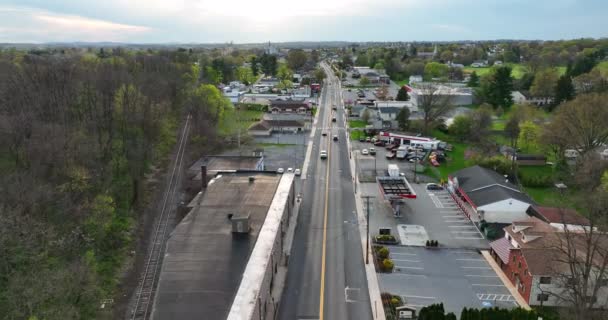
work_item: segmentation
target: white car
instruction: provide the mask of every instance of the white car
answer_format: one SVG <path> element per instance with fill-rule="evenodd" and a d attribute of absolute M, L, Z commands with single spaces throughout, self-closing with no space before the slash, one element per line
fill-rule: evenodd
<path fill-rule="evenodd" d="M 327 151 L 323 150 L 320 152 L 320 158 L 322 159 L 326 159 L 327 157 Z"/>
<path fill-rule="evenodd" d="M 293 173 L 293 168 L 288 168 L 287 171 L 289 173 Z"/>
<path fill-rule="evenodd" d="M 368 149 L 363 149 L 361 153 L 364 155 L 369 155 L 369 153 Z"/>
<path fill-rule="evenodd" d="M 278 168 L 277 171 L 277 173 L 281 173 L 280 174 L 284 173 L 284 169 L 282 168 Z"/>
<path fill-rule="evenodd" d="M 296 177 L 297 176 L 300 176 L 301 174 L 301 170 L 299 169 L 295 169 L 294 173 Z"/>

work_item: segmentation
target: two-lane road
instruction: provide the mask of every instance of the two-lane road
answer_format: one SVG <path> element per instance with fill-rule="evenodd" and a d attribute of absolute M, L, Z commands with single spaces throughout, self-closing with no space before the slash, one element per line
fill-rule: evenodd
<path fill-rule="evenodd" d="M 327 66 L 323 64 L 327 77 L 319 109 L 319 122 L 313 137 L 313 151 L 308 171 L 309 177 L 305 180 L 303 188 L 303 201 L 292 249 L 289 265 L 288 277 L 279 312 L 279 319 L 372 319 L 357 221 L 354 193 L 349 164 L 349 151 L 346 142 L 348 138 L 345 126 L 345 115 L 340 96 L 340 81 Z M 326 150 L 329 157 L 325 160 L 320 160 L 319 155 L 320 150 Z M 338 141 L 333 141 L 333 135 L 338 135 Z M 333 111 L 331 106 L 336 106 L 337 110 Z M 323 137 L 321 132 L 326 132 L 327 136 Z M 336 117 L 336 122 L 332 122 L 332 117 Z"/>

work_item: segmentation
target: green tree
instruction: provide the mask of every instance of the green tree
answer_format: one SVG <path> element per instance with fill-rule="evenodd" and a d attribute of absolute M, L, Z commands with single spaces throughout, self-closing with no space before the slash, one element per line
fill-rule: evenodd
<path fill-rule="evenodd" d="M 208 66 L 205 68 L 204 79 L 206 79 L 206 82 L 216 85 L 222 82 L 223 78 L 222 73 L 211 66 Z"/>
<path fill-rule="evenodd" d="M 441 63 L 435 62 L 430 62 L 425 65 L 424 72 L 425 78 L 428 80 L 435 78 L 442 78 L 447 77 L 448 72 L 449 68 L 447 65 Z"/>
<path fill-rule="evenodd" d="M 288 52 L 288 54 L 286 59 L 288 65 L 290 69 L 295 70 L 299 70 L 305 64 L 308 59 L 308 57 L 305 51 L 301 49 L 293 49 Z"/>
<path fill-rule="evenodd" d="M 473 121 L 471 117 L 464 115 L 460 115 L 455 117 L 452 123 L 448 129 L 450 134 L 456 136 L 461 142 L 466 140 L 470 136 L 473 125 Z"/>
<path fill-rule="evenodd" d="M 555 94 L 554 105 L 558 105 L 565 101 L 569 101 L 573 99 L 575 95 L 575 90 L 573 85 L 572 80 L 568 75 L 564 74 L 558 80 L 555 89 Z"/>
<path fill-rule="evenodd" d="M 505 109 L 510 107 L 513 103 L 511 93 L 513 90 L 513 79 L 511 76 L 511 67 L 507 66 L 498 66 L 500 67 L 495 67 L 492 73 L 482 79 L 481 94 L 483 98 L 495 108 L 499 106 L 503 107 Z"/>
<path fill-rule="evenodd" d="M 533 96 L 540 97 L 553 97 L 555 94 L 555 90 L 557 82 L 559 77 L 556 69 L 552 68 L 546 68 L 541 70 L 540 70 L 535 74 L 534 79 L 530 88 L 530 92 Z"/>
<path fill-rule="evenodd" d="M 468 87 L 478 87 L 479 85 L 479 77 L 475 71 L 470 75 L 470 76 L 469 80 L 467 84 Z"/>
<path fill-rule="evenodd" d="M 383 61 L 382 60 L 377 62 L 376 62 L 373 67 L 373 69 L 378 70 L 383 70 L 385 69 L 385 65 Z"/>
<path fill-rule="evenodd" d="M 362 53 L 357 56 L 355 63 L 358 66 L 367 66 L 369 63 L 369 59 L 367 54 L 363 53 Z"/>
<path fill-rule="evenodd" d="M 540 127 L 531 121 L 527 120 L 520 124 L 520 131 L 518 140 L 518 144 L 523 147 L 523 149 L 529 151 L 527 152 L 537 151 L 540 134 Z"/>
<path fill-rule="evenodd" d="M 256 56 L 252 56 L 250 60 L 251 68 L 253 75 L 257 77 L 258 73 L 259 73 L 259 69 L 258 60 Z"/>
<path fill-rule="evenodd" d="M 263 54 L 259 59 L 262 69 L 265 75 L 270 76 L 275 76 L 277 72 L 278 64 L 276 56 L 273 55 Z"/>
<path fill-rule="evenodd" d="M 237 70 L 237 78 L 238 80 L 246 85 L 248 85 L 254 82 L 255 82 L 256 78 L 253 73 L 251 68 L 247 67 L 239 67 Z"/>
<path fill-rule="evenodd" d="M 364 86 L 366 86 L 370 84 L 370 80 L 367 77 L 363 76 L 359 81 L 359 85 Z"/>
<path fill-rule="evenodd" d="M 398 123 L 399 129 L 403 131 L 407 131 L 409 128 L 409 123 L 410 125 L 409 119 L 410 115 L 410 111 L 408 107 L 403 107 L 399 112 L 396 117 L 396 119 Z"/>
<path fill-rule="evenodd" d="M 409 95 L 407 91 L 408 90 L 404 88 L 406 87 L 401 87 L 398 92 L 396 98 L 397 101 L 408 101 L 409 99 Z"/>
<path fill-rule="evenodd" d="M 285 64 L 281 64 L 278 69 L 277 74 L 277 78 L 280 80 L 279 85 L 280 88 L 285 89 L 291 87 L 291 83 L 293 78 L 293 73 Z"/>
<path fill-rule="evenodd" d="M 371 113 L 370 113 L 369 109 L 366 108 L 361 115 L 361 119 L 366 125 L 368 124 L 371 117 Z"/>
<path fill-rule="evenodd" d="M 320 84 L 323 83 L 324 79 L 326 78 L 326 74 L 324 70 L 321 68 L 316 68 L 314 72 L 315 81 Z"/>

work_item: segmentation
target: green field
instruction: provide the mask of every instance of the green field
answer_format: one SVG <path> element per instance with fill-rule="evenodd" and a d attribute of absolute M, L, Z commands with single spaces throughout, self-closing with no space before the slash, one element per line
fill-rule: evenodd
<path fill-rule="evenodd" d="M 365 128 L 366 126 L 365 122 L 361 120 L 349 120 L 348 123 L 350 128 Z"/>
<path fill-rule="evenodd" d="M 608 76 L 608 61 L 605 61 L 601 62 L 594 68 L 600 70 L 601 74 L 605 76 Z"/>
<path fill-rule="evenodd" d="M 264 112 L 262 111 L 247 110 L 238 112 L 233 109 L 226 109 L 223 118 L 219 125 L 219 130 L 220 134 L 225 136 L 237 133 L 240 128 L 241 133 L 245 133 L 252 124 L 262 119 Z"/>
<path fill-rule="evenodd" d="M 519 64 L 508 64 L 512 69 L 512 74 L 513 78 L 518 79 L 522 78 L 526 72 L 526 66 Z M 473 68 L 474 67 L 466 67 L 463 69 L 465 73 L 471 73 L 475 71 L 479 77 L 487 74 L 491 72 L 492 67 Z M 561 66 L 557 68 L 558 72 L 561 77 L 566 71 L 566 67 Z M 606 67 L 608 70 L 608 63 Z"/>

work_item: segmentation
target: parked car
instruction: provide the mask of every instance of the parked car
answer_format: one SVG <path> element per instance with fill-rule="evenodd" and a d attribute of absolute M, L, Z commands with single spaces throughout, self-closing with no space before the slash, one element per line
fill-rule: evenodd
<path fill-rule="evenodd" d="M 327 157 L 327 151 L 323 150 L 320 152 L 320 158 L 322 159 L 326 159 Z"/>
<path fill-rule="evenodd" d="M 361 136 L 359 138 L 359 142 L 365 142 L 365 137 Z"/>
<path fill-rule="evenodd" d="M 386 141 L 378 140 L 375 143 L 374 141 L 374 146 L 381 146 L 381 147 L 385 146 L 386 143 L 384 142 Z"/>
<path fill-rule="evenodd" d="M 394 159 L 396 155 L 394 152 L 387 152 L 385 155 L 387 159 Z"/>
<path fill-rule="evenodd" d="M 327 136 L 327 132 L 323 131 L 322 134 L 322 136 Z"/>
<path fill-rule="evenodd" d="M 281 173 L 280 174 L 284 173 L 284 169 L 282 168 L 278 168 L 277 171 L 277 173 Z"/>
<path fill-rule="evenodd" d="M 301 170 L 299 169 L 295 169 L 294 173 L 296 177 L 297 176 L 300 176 L 301 174 Z"/>
<path fill-rule="evenodd" d="M 369 153 L 368 149 L 364 149 L 360 152 L 364 155 L 369 155 Z"/>
<path fill-rule="evenodd" d="M 293 168 L 288 168 L 287 171 L 289 173 L 293 173 Z"/>
<path fill-rule="evenodd" d="M 369 150 L 369 154 L 372 155 L 376 155 L 376 151 L 375 148 L 370 148 Z"/>
<path fill-rule="evenodd" d="M 371 137 L 366 137 L 366 142 L 371 142 Z"/>
<path fill-rule="evenodd" d="M 436 183 L 429 183 L 426 185 L 426 189 L 429 190 L 443 190 L 444 188 L 440 185 Z"/>
<path fill-rule="evenodd" d="M 333 136 L 333 141 L 338 141 L 338 136 L 336 135 Z"/>

